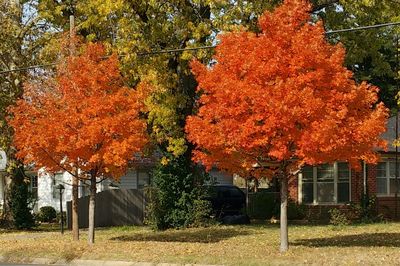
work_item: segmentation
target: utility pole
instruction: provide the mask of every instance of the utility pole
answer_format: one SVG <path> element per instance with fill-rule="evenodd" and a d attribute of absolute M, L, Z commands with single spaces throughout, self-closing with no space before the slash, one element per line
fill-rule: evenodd
<path fill-rule="evenodd" d="M 396 186 L 395 193 L 395 219 L 398 219 L 398 200 L 399 184 L 398 179 L 399 173 L 398 152 L 398 143 L 396 143 L 395 148 L 395 182 Z M 396 47 L 396 69 L 397 81 L 396 79 L 397 92 L 400 93 L 399 90 L 399 73 L 400 69 L 399 62 L 399 37 L 397 34 Z M 399 117 L 398 112 L 399 112 L 398 108 L 396 108 L 396 116 L 395 123 L 396 121 L 395 129 L 396 139 L 397 141 L 399 137 L 398 130 Z"/>
<path fill-rule="evenodd" d="M 79 238 L 79 227 L 78 204 L 78 198 L 79 178 L 78 180 L 79 172 L 78 165 L 76 165 L 74 176 L 72 176 L 72 202 L 71 206 L 72 220 L 71 218 L 72 224 L 72 228 L 73 240 L 78 242 Z M 69 18 L 70 28 L 70 44 L 69 48 L 70 56 L 74 56 L 75 52 L 75 29 L 74 22 L 75 19 L 73 14 L 71 14 Z M 71 7 L 71 11 L 72 13 L 72 9 Z"/>

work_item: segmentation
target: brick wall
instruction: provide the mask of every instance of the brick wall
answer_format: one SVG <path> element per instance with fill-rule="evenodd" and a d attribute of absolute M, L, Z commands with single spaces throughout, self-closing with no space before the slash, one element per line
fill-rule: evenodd
<path fill-rule="evenodd" d="M 352 170 L 351 173 L 351 199 L 349 199 L 353 202 L 360 202 L 361 196 L 363 192 L 363 174 L 361 170 L 360 171 Z"/>
<path fill-rule="evenodd" d="M 297 175 L 293 177 L 292 177 L 288 180 L 288 184 L 289 196 L 290 198 L 297 202 L 298 200 L 298 179 Z"/>
<path fill-rule="evenodd" d="M 340 204 L 342 205 L 307 205 L 306 214 L 307 219 L 310 221 L 328 222 L 330 218 L 329 210 L 333 209 L 334 208 L 339 209 L 343 212 L 347 212 L 349 213 L 349 217 L 351 217 L 352 211 L 352 210 L 349 205 L 345 204 L 346 205 Z"/>
<path fill-rule="evenodd" d="M 376 195 L 377 189 L 376 179 L 377 171 L 377 165 L 368 164 L 367 167 L 367 172 L 368 182 L 367 180 L 368 193 L 371 197 L 371 195 Z"/>
<path fill-rule="evenodd" d="M 381 197 L 377 198 L 377 208 L 379 213 L 384 215 L 384 217 L 391 219 L 399 219 L 400 217 L 400 194 L 399 197 L 397 201 L 397 218 L 396 215 L 396 202 L 394 197 Z"/>

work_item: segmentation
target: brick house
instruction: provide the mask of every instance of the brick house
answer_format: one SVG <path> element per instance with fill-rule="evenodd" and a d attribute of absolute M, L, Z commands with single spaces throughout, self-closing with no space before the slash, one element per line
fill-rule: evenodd
<path fill-rule="evenodd" d="M 396 166 L 400 170 L 400 155 L 396 164 L 396 149 L 392 144 L 396 137 L 396 116 L 389 118 L 387 126 L 387 130 L 382 136 L 388 143 L 388 151 L 379 151 L 381 158 L 380 162 L 376 165 L 363 163 L 361 171 L 355 171 L 349 168 L 348 162 L 336 162 L 332 164 L 326 164 L 315 166 L 305 166 L 297 176 L 289 181 L 289 193 L 291 198 L 300 203 L 307 205 L 309 210 L 318 218 L 327 214 L 327 210 L 334 207 L 336 208 L 347 209 L 350 202 L 360 203 L 363 195 L 376 196 L 376 207 L 378 212 L 389 218 L 395 219 L 400 217 L 400 203 L 395 192 L 397 187 L 396 174 L 399 178 L 400 171 L 395 172 Z M 400 199 L 400 192 L 398 196 Z"/>

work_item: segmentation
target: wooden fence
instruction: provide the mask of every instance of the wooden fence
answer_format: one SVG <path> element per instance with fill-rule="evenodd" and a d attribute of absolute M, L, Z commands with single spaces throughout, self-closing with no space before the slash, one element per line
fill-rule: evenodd
<path fill-rule="evenodd" d="M 95 219 L 95 227 L 121 226 L 122 225 L 142 225 L 144 220 L 145 202 L 144 194 L 142 190 L 132 189 L 115 189 L 113 190 L 107 190 L 96 194 Z M 88 214 L 89 196 L 79 198 L 78 203 L 79 228 L 88 228 Z M 72 210 L 72 203 L 70 200 L 67 204 L 67 226 L 70 230 L 72 226 L 72 220 L 71 216 Z"/>

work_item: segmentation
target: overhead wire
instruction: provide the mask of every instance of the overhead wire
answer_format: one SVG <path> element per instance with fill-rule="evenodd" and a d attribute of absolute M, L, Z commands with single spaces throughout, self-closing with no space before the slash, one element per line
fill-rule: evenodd
<path fill-rule="evenodd" d="M 154 50 L 147 52 L 139 52 L 135 55 L 140 56 L 145 56 L 170 53 L 175 53 L 187 51 L 194 51 L 199 50 L 214 49 L 217 45 L 210 45 L 208 46 L 204 46 L 184 48 L 167 49 L 161 50 Z M 393 22 L 391 23 L 386 23 L 366 26 L 362 26 L 353 28 L 340 29 L 336 30 L 330 30 L 325 32 L 326 35 L 337 34 L 347 32 L 351 32 L 365 30 L 373 29 L 392 26 L 396 26 L 400 25 L 400 22 Z M 15 72 L 25 71 L 34 69 L 54 66 L 58 64 L 57 62 L 52 62 L 54 63 L 41 64 L 23 67 L 21 67 L 5 70 L 0 71 L 0 75 Z M 120 55 L 120 57 L 127 56 L 125 55 Z"/>

